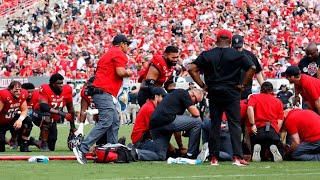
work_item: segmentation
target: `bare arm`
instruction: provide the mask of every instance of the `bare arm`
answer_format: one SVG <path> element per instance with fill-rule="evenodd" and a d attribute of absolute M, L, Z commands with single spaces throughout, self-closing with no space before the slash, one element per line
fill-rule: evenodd
<path fill-rule="evenodd" d="M 71 129 L 75 129 L 75 122 L 74 124 L 75 113 L 74 108 L 72 100 L 71 102 L 66 104 L 66 106 L 69 114 L 70 113 L 72 117 L 72 120 L 70 122 L 70 127 Z"/>
<path fill-rule="evenodd" d="M 1 100 L 0 102 L 0 112 L 1 112 L 4 106 L 4 104 Z"/>
<path fill-rule="evenodd" d="M 245 77 L 242 83 L 244 86 L 247 86 L 252 79 L 254 75 L 256 68 L 255 66 L 251 66 L 247 72 L 246 71 Z"/>
<path fill-rule="evenodd" d="M 256 78 L 258 82 L 260 85 L 261 86 L 264 81 L 264 76 L 263 78 L 262 72 L 260 72 L 256 74 Z"/>
<path fill-rule="evenodd" d="M 152 65 L 150 65 L 149 69 L 146 76 L 146 79 L 151 79 L 156 81 L 158 78 L 160 74 L 159 70 L 155 67 Z"/>
<path fill-rule="evenodd" d="M 192 116 L 195 117 L 199 117 L 200 115 L 199 111 L 195 105 L 191 105 L 193 106 L 189 106 L 187 109 Z"/>
<path fill-rule="evenodd" d="M 199 72 L 199 69 L 197 65 L 193 64 L 192 63 L 188 70 L 189 73 L 193 80 L 202 88 L 206 87 L 205 86 L 205 83 L 201 80 Z"/>
<path fill-rule="evenodd" d="M 320 68 L 318 68 L 317 73 L 317 79 L 320 79 Z"/>
<path fill-rule="evenodd" d="M 133 74 L 132 71 L 123 67 L 116 67 L 116 72 L 118 76 L 123 77 L 129 77 Z"/>
<path fill-rule="evenodd" d="M 315 102 L 315 104 L 318 114 L 320 114 L 320 96 Z"/>
<path fill-rule="evenodd" d="M 283 120 L 279 119 L 278 120 L 278 127 L 280 130 L 283 124 Z"/>
<path fill-rule="evenodd" d="M 300 138 L 298 133 L 294 133 L 296 134 L 292 134 L 291 137 L 290 135 L 292 142 L 288 151 L 287 154 L 291 154 L 298 146 L 300 143 Z"/>
<path fill-rule="evenodd" d="M 80 114 L 79 123 L 84 123 L 86 118 L 86 110 L 88 109 L 89 105 L 87 101 L 83 98 L 81 100 L 81 107 Z"/>

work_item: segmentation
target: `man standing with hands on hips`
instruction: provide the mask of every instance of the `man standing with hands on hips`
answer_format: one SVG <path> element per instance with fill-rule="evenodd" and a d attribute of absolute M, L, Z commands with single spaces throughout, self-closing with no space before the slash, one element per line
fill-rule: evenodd
<path fill-rule="evenodd" d="M 113 46 L 102 56 L 97 65 L 97 67 L 95 79 L 89 91 L 93 96 L 93 101 L 95 105 L 99 112 L 99 121 L 95 125 L 95 126 L 84 141 L 79 145 L 74 147 L 73 151 L 76 156 L 79 163 L 82 164 L 87 164 L 86 153 L 89 152 L 90 147 L 100 139 L 107 132 L 107 143 L 115 144 L 118 140 L 119 120 L 119 116 L 114 101 L 122 85 L 123 79 L 125 77 L 129 77 L 132 75 L 132 71 L 126 68 L 128 58 L 126 54 L 128 50 L 128 47 L 131 42 L 123 35 L 118 35 L 113 38 L 112 44 Z"/>
<path fill-rule="evenodd" d="M 209 105 L 211 120 L 211 127 L 209 137 L 209 157 L 212 165 L 219 165 L 218 161 L 220 146 L 220 130 L 222 115 L 225 111 L 227 117 L 233 150 L 233 165 L 242 166 L 250 165 L 243 159 L 243 155 L 241 141 L 240 112 L 240 94 L 250 82 L 255 72 L 256 68 L 251 60 L 247 58 L 244 54 L 230 47 L 232 36 L 231 32 L 226 30 L 220 30 L 217 35 L 217 47 L 201 53 L 189 68 L 190 75 L 199 86 L 208 92 Z M 246 73 L 242 82 L 240 82 L 241 74 L 241 69 L 245 69 Z M 201 70 L 204 74 L 205 84 L 200 78 L 199 71 Z"/>

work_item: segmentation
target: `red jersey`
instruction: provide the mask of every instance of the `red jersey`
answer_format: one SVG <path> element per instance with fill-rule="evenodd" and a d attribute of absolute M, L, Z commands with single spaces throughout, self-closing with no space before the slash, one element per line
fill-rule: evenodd
<path fill-rule="evenodd" d="M 72 87 L 69 85 L 65 84 L 62 89 L 63 89 L 61 94 L 60 95 L 56 95 L 52 90 L 49 85 L 50 84 L 44 84 L 39 87 L 39 100 L 44 100 L 48 102 L 49 107 L 59 110 L 61 110 L 66 104 L 71 103 L 72 103 Z M 56 121 L 60 120 L 60 116 L 56 114 L 52 114 L 52 118 Z M 39 102 L 35 107 L 35 109 L 40 109 L 40 107 Z"/>
<path fill-rule="evenodd" d="M 30 100 L 31 101 L 27 101 L 28 109 L 29 110 L 33 110 L 38 102 L 39 96 L 39 90 L 33 90 L 33 94 Z"/>
<path fill-rule="evenodd" d="M 155 67 L 159 72 L 160 73 L 158 78 L 155 83 L 156 86 L 162 87 L 165 82 L 172 76 L 174 69 L 174 67 L 173 66 L 169 68 L 167 64 L 163 58 L 159 55 L 154 55 L 152 59 L 150 61 L 149 65 L 146 70 L 143 76 L 143 79 L 145 79 L 149 70 L 150 66 L 151 65 L 155 66 Z"/>
<path fill-rule="evenodd" d="M 95 109 L 95 104 L 93 102 L 92 96 L 86 96 L 84 92 L 85 92 L 86 86 L 83 86 L 82 90 L 81 91 L 81 98 L 82 98 L 88 103 L 90 108 Z"/>
<path fill-rule="evenodd" d="M 111 94 L 115 97 L 116 97 L 122 85 L 123 79 L 123 78 L 117 75 L 116 71 L 116 67 L 121 67 L 125 68 L 128 61 L 128 58 L 125 53 L 121 51 L 119 47 L 114 46 L 109 49 L 101 58 L 98 62 L 97 67 L 97 69 L 95 79 L 92 85 L 98 88 L 104 89 L 103 90 L 103 91 Z"/>
<path fill-rule="evenodd" d="M 300 81 L 300 85 L 295 85 L 295 88 L 300 92 L 302 97 L 304 100 L 309 102 L 314 109 L 315 107 L 315 102 L 320 96 L 320 80 L 316 78 L 303 74 L 302 73 Z"/>
<path fill-rule="evenodd" d="M 155 105 L 153 101 L 147 101 L 140 109 L 135 122 L 134 125 L 131 136 L 131 139 L 133 144 L 135 143 L 142 138 L 144 132 L 148 131 L 149 129 L 149 124 L 151 116 L 155 109 Z"/>
<path fill-rule="evenodd" d="M 278 120 L 282 120 L 284 119 L 283 108 L 282 102 L 271 94 L 259 93 L 261 94 L 254 94 L 250 96 L 248 103 L 248 107 L 251 107 L 250 106 L 254 108 L 254 113 L 255 125 L 259 128 L 266 126 L 266 122 L 270 122 L 271 126 L 275 129 L 276 132 L 279 132 L 278 124 Z"/>
<path fill-rule="evenodd" d="M 314 112 L 310 110 L 294 109 L 289 112 L 284 123 L 284 126 L 288 133 L 292 135 L 293 134 L 298 133 L 300 138 L 301 142 L 312 142 L 320 140 L 320 116 Z"/>
<path fill-rule="evenodd" d="M 21 106 L 28 96 L 28 92 L 26 90 L 22 89 L 21 92 L 20 97 L 17 99 L 12 95 L 8 89 L 2 89 L 4 90 L 0 90 L 0 101 L 4 104 L 3 108 L 0 112 L 0 125 L 5 125 L 10 123 L 13 119 L 17 112 L 20 111 Z"/>

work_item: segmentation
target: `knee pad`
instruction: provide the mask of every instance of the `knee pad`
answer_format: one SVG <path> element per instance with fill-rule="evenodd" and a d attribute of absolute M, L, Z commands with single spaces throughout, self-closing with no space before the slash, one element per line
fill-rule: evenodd
<path fill-rule="evenodd" d="M 23 122 L 23 124 L 21 130 L 21 135 L 24 136 L 29 137 L 32 130 L 33 125 L 30 117 L 27 117 Z"/>
<path fill-rule="evenodd" d="M 47 116 L 44 116 L 42 119 L 42 120 L 40 124 L 40 129 L 47 130 L 47 131 L 51 129 L 54 123 L 51 121 L 51 117 Z"/>

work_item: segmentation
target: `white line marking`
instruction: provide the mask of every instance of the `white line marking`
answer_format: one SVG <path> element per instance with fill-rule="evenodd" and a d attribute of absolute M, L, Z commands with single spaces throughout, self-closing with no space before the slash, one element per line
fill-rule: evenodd
<path fill-rule="evenodd" d="M 218 175 L 210 175 L 192 176 L 170 176 L 164 177 L 166 176 L 160 177 L 142 177 L 124 178 L 116 178 L 98 179 L 93 179 L 96 180 L 127 180 L 146 179 L 182 179 L 189 178 L 187 179 L 196 178 L 215 178 L 234 177 L 256 177 L 275 176 L 289 176 L 291 177 L 295 175 L 297 176 L 314 175 L 320 175 L 320 172 L 315 172 L 317 173 L 290 173 L 286 174 L 282 173 L 270 174 L 238 174 L 228 175 L 224 174 Z M 83 180 L 93 180 L 91 179 L 80 179 Z"/>

